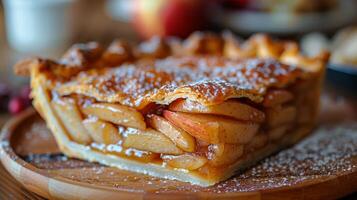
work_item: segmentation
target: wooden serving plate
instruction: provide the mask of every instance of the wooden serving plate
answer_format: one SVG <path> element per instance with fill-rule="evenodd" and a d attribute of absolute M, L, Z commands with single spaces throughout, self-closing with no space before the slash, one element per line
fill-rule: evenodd
<path fill-rule="evenodd" d="M 56 199 L 180 199 L 184 198 L 193 199 L 228 199 L 232 198 L 247 199 L 332 199 L 339 198 L 357 191 L 357 124 L 347 124 L 336 127 L 321 127 L 313 135 L 291 148 L 283 151 L 261 162 L 244 173 L 211 187 L 205 188 L 181 182 L 161 179 L 121 170 L 94 163 L 69 158 L 60 153 L 52 136 L 42 119 L 32 110 L 28 110 L 21 115 L 7 123 L 2 132 L 0 149 L 1 161 L 9 172 L 22 184 L 29 190 L 47 198 Z"/>

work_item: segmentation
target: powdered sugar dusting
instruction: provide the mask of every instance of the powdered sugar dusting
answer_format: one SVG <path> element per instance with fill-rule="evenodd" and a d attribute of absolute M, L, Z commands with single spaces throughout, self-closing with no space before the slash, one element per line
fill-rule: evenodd
<path fill-rule="evenodd" d="M 247 97 L 254 101 L 258 101 L 262 100 L 262 96 L 269 87 L 280 87 L 293 82 L 297 78 L 303 78 L 307 73 L 297 67 L 286 65 L 272 59 L 250 59 L 237 61 L 221 57 L 210 56 L 210 57 L 189 56 L 187 57 L 168 57 L 164 59 L 141 61 L 137 63 L 96 71 L 82 72 L 73 80 L 64 84 L 59 86 L 58 90 L 60 94 L 78 93 L 91 96 L 100 101 L 108 100 L 118 102 L 124 105 L 136 107 L 142 107 L 144 103 L 155 102 L 163 99 L 167 96 L 180 93 L 184 93 L 196 96 L 198 101 L 202 103 L 219 103 L 228 98 L 235 97 Z"/>
<path fill-rule="evenodd" d="M 282 152 L 276 156 L 269 158 L 258 167 L 252 169 L 252 175 L 262 175 L 262 171 L 267 175 L 273 173 L 275 174 L 280 173 L 281 175 L 290 174 L 297 176 L 326 175 L 331 175 L 342 172 L 349 171 L 357 165 L 351 162 L 350 158 L 357 155 L 357 126 L 354 128 L 344 128 L 340 127 L 330 130 L 326 128 L 320 129 L 316 134 L 300 143 L 293 148 Z"/>

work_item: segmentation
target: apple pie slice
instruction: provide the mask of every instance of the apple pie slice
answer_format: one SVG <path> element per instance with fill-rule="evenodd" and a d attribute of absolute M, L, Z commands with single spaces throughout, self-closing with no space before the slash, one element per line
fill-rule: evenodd
<path fill-rule="evenodd" d="M 68 156 L 93 161 L 131 171 L 163 178 L 174 179 L 204 186 L 209 186 L 230 177 L 235 173 L 248 167 L 265 157 L 287 146 L 295 143 L 311 132 L 316 120 L 319 99 L 320 87 L 328 54 L 324 53 L 314 58 L 310 58 L 300 55 L 298 46 L 292 42 L 276 41 L 265 35 L 256 35 L 244 42 L 240 42 L 231 34 L 216 35 L 208 33 L 195 33 L 185 40 L 153 38 L 136 46 L 131 46 L 120 40 L 115 41 L 106 49 L 96 42 L 75 45 L 58 61 L 39 58 L 28 59 L 21 62 L 15 68 L 18 74 L 31 74 L 33 105 L 45 120 L 53 133 L 62 152 Z"/>

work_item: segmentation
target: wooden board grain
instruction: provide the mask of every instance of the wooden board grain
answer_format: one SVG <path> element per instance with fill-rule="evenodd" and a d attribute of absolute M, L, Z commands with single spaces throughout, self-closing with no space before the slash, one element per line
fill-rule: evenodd
<path fill-rule="evenodd" d="M 31 109 L 10 122 L 4 127 L 0 147 L 1 161 L 9 172 L 27 189 L 43 197 L 57 199 L 180 199 L 184 198 L 195 199 L 226 199 L 230 198 L 251 199 L 332 199 L 339 198 L 357 191 L 357 124 L 348 124 L 331 127 L 320 128 L 316 133 L 299 144 L 267 159 L 242 174 L 211 187 L 205 188 L 176 181 L 165 180 L 108 167 L 98 164 L 69 158 L 60 153 L 52 136 L 39 116 Z"/>
<path fill-rule="evenodd" d="M 0 199 L 4 200 L 11 199 L 16 199 L 37 200 L 43 200 L 43 198 L 27 190 L 14 179 L 4 168 L 0 163 Z"/>

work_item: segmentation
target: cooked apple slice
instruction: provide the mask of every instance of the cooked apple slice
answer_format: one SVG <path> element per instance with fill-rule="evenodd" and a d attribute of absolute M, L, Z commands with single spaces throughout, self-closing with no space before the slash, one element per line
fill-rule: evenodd
<path fill-rule="evenodd" d="M 194 138 L 189 134 L 185 131 L 181 129 L 176 127 L 173 125 L 166 119 L 157 115 L 152 114 L 148 116 L 148 121 L 151 126 L 165 135 L 169 138 L 174 142 L 176 146 L 187 152 L 192 152 L 196 149 L 195 148 L 196 143 Z"/>
<path fill-rule="evenodd" d="M 167 137 L 164 134 L 157 131 L 149 128 L 145 130 L 141 130 L 129 128 L 125 133 L 126 136 L 124 140 L 123 146 L 127 148 L 133 148 L 141 150 L 148 151 L 156 153 L 171 154 L 176 155 L 181 154 L 184 152 L 180 149 Z"/>
<path fill-rule="evenodd" d="M 92 117 L 87 119 L 83 120 L 83 124 L 88 131 L 88 132 L 91 136 L 95 142 L 99 143 L 108 144 L 115 144 L 119 142 L 121 138 L 121 136 L 118 131 L 118 130 L 115 126 L 110 123 L 101 120 L 95 117 Z"/>
<path fill-rule="evenodd" d="M 278 106 L 273 108 L 269 108 L 266 110 L 267 118 L 267 123 L 269 127 L 275 127 L 280 125 L 289 123 L 293 122 L 296 116 L 296 108 L 293 106 Z"/>
<path fill-rule="evenodd" d="M 138 160 L 142 162 L 150 162 L 154 160 L 156 160 L 160 158 L 160 154 L 146 151 L 136 150 L 138 149 L 128 148 L 130 149 L 125 149 L 125 150 L 121 155 L 130 159 Z"/>
<path fill-rule="evenodd" d="M 175 156 L 171 155 L 168 155 L 162 156 L 162 159 L 170 166 L 177 168 L 179 168 L 191 170 L 195 170 L 201 167 L 206 164 L 208 160 L 207 159 L 206 157 L 195 154 L 184 154 L 182 155 Z"/>
<path fill-rule="evenodd" d="M 255 150 L 263 147 L 267 144 L 268 140 L 268 135 L 265 133 L 259 133 L 255 135 L 252 140 L 248 143 L 246 147 L 247 151 Z"/>
<path fill-rule="evenodd" d="M 67 131 L 70 137 L 75 141 L 82 144 L 87 144 L 91 142 L 92 140 L 89 134 L 85 128 L 82 123 L 82 117 L 77 105 L 76 104 L 74 100 L 70 98 L 57 98 L 51 102 L 51 104 L 54 109 L 56 114 L 60 119 L 63 125 Z"/>
<path fill-rule="evenodd" d="M 243 122 L 235 120 L 217 116 L 205 114 L 193 114 L 178 112 L 173 112 L 166 110 L 163 113 L 164 117 L 170 121 L 174 125 L 186 131 L 193 136 L 199 139 L 211 144 L 226 143 L 237 144 L 235 143 L 243 144 L 248 143 L 259 129 L 259 124 L 250 122 Z"/>
<path fill-rule="evenodd" d="M 187 112 L 192 113 L 203 113 L 221 115 L 232 117 L 239 120 L 258 122 L 263 122 L 265 119 L 265 113 L 253 107 L 235 100 L 229 100 L 217 105 L 205 106 L 197 102 L 192 101 L 188 100 L 180 99 L 170 104 L 169 109 L 173 111 Z"/>
<path fill-rule="evenodd" d="M 198 139 L 196 139 L 197 146 L 201 147 L 205 147 L 209 146 L 209 143 L 205 141 Z"/>
<path fill-rule="evenodd" d="M 291 101 L 293 98 L 294 97 L 292 93 L 286 90 L 271 90 L 266 94 L 264 98 L 263 105 L 266 107 L 274 107 L 287 102 Z"/>
<path fill-rule="evenodd" d="M 279 139 L 286 133 L 290 126 L 291 125 L 282 125 L 267 131 L 268 137 L 273 141 L 275 141 Z"/>
<path fill-rule="evenodd" d="M 225 144 L 222 143 L 218 144 L 213 144 L 209 146 L 208 156 L 209 162 L 211 165 L 216 166 L 226 165 L 230 164 L 234 162 L 240 157 L 243 155 L 243 149 L 244 151 L 243 145 L 239 145 L 235 144 L 234 145 L 230 144 Z"/>
<path fill-rule="evenodd" d="M 93 103 L 95 104 L 86 105 L 82 107 L 82 112 L 86 114 L 87 115 L 92 115 L 97 117 L 102 120 L 111 122 L 115 124 L 144 130 L 146 126 L 144 119 L 141 113 L 134 109 L 129 107 L 117 104 L 103 103 Z"/>

